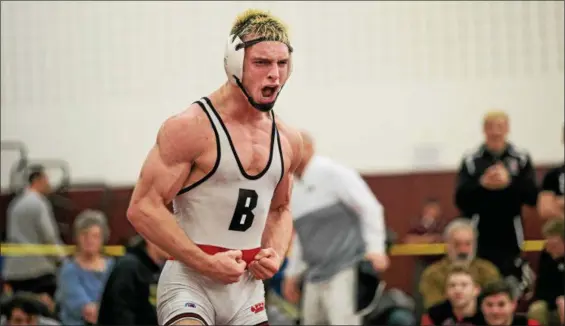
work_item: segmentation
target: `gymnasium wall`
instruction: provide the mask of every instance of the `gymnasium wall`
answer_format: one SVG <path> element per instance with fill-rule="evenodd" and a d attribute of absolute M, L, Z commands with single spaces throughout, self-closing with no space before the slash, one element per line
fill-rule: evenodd
<path fill-rule="evenodd" d="M 316 138 L 320 152 L 367 173 L 394 173 L 455 168 L 463 152 L 476 145 L 481 135 L 480 118 L 489 108 L 503 108 L 512 116 L 512 140 L 529 150 L 537 163 L 553 163 L 562 159 L 561 134 L 564 100 L 563 1 L 461 2 L 58 2 L 2 2 L 1 18 L 1 139 L 23 141 L 29 148 L 31 158 L 53 158 L 66 160 L 71 167 L 73 180 L 101 180 L 116 186 L 132 184 L 163 120 L 218 87 L 225 78 L 222 60 L 225 39 L 235 15 L 248 7 L 269 8 L 290 25 L 294 48 L 294 74 L 282 93 L 277 111 L 288 123 L 310 130 Z M 2 186 L 6 186 L 8 170 L 13 162 L 2 156 Z"/>

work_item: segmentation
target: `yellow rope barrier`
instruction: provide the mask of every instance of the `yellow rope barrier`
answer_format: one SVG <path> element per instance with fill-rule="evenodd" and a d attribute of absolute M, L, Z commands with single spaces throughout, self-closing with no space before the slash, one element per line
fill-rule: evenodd
<path fill-rule="evenodd" d="M 43 256 L 58 255 L 60 249 L 53 245 L 20 244 L 2 243 L 0 249 L 0 255 L 5 256 Z M 445 245 L 441 243 L 437 244 L 402 244 L 394 245 L 391 250 L 391 255 L 396 256 L 436 255 L 445 253 Z M 544 247 L 545 240 L 531 240 L 525 242 L 522 249 L 527 252 L 532 252 L 539 251 Z M 124 246 L 117 246 L 105 246 L 104 251 L 107 255 L 114 256 L 122 256 L 125 252 Z M 62 247 L 68 255 L 72 254 L 75 250 L 75 246 L 70 245 L 66 245 Z"/>
<path fill-rule="evenodd" d="M 3 256 L 51 256 L 58 255 L 60 250 L 57 246 L 53 245 L 25 244 L 18 244 L 2 243 L 0 250 L 0 254 Z M 105 246 L 104 251 L 107 255 L 114 256 L 122 256 L 125 252 L 125 248 L 122 246 Z M 61 247 L 68 255 L 73 254 L 75 250 L 75 245 L 65 245 Z"/>
<path fill-rule="evenodd" d="M 404 256 L 427 255 L 436 255 L 445 253 L 445 244 L 441 243 L 436 244 L 404 244 L 394 245 L 391 249 L 391 256 Z M 545 241 L 543 240 L 530 240 L 523 243 L 522 249 L 526 252 L 532 252 L 541 251 L 544 245 Z"/>

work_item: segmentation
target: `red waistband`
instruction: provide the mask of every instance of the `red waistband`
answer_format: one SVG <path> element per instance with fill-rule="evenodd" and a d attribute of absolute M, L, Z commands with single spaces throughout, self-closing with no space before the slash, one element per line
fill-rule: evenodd
<path fill-rule="evenodd" d="M 232 250 L 239 250 L 237 249 L 232 249 L 220 247 L 209 245 L 197 245 L 202 251 L 210 255 L 213 255 L 218 253 L 227 251 Z M 261 249 L 262 248 L 253 248 L 255 249 L 240 250 L 242 253 L 242 260 L 246 262 L 249 265 L 254 259 Z M 175 260 L 174 258 L 170 257 L 169 260 Z"/>

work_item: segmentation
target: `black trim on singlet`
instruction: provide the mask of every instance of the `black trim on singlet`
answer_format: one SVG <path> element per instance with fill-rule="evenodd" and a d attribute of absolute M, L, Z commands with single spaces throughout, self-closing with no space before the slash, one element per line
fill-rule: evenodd
<path fill-rule="evenodd" d="M 282 180 L 284 176 L 285 169 L 283 153 L 281 143 L 281 139 L 280 141 L 281 135 L 279 130 L 278 127 L 276 131 L 277 135 L 277 141 L 281 163 L 281 176 L 279 182 L 279 184 Z M 273 118 L 274 120 L 274 116 L 273 114 Z"/>
<path fill-rule="evenodd" d="M 247 174 L 243 167 L 238 155 L 230 135 L 219 114 L 208 97 L 204 97 L 204 99 L 208 104 L 211 108 L 215 115 L 219 121 L 226 135 L 231 147 L 233 155 L 234 155 L 238 166 L 241 173 L 244 177 L 250 180 L 256 180 L 262 177 L 269 169 L 271 165 L 274 149 L 274 142 L 275 138 L 276 126 L 274 115 L 271 110 L 272 120 L 272 127 L 269 158 L 265 168 L 261 172 L 254 176 Z"/>
<path fill-rule="evenodd" d="M 189 318 L 198 320 L 203 323 L 204 326 L 208 326 L 208 324 L 204 319 L 203 317 L 196 313 L 183 313 L 176 315 L 167 321 L 164 325 L 165 326 L 169 326 L 182 319 Z"/>
<path fill-rule="evenodd" d="M 208 111 L 205 107 L 204 104 L 199 101 L 196 102 L 206 114 L 210 122 L 214 132 L 216 140 L 216 144 L 217 154 L 216 161 L 213 167 L 203 178 L 184 188 L 177 193 L 177 196 L 185 193 L 196 187 L 204 182 L 212 176 L 216 171 L 220 163 L 221 155 L 221 151 L 219 134 L 211 116 Z"/>

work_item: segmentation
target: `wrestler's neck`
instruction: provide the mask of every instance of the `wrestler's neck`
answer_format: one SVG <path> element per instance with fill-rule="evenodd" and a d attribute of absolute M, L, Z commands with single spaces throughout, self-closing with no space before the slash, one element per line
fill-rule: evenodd
<path fill-rule="evenodd" d="M 262 112 L 253 107 L 243 93 L 237 86 L 230 83 L 226 83 L 209 96 L 217 110 L 233 119 L 244 122 L 260 121 L 266 117 L 268 117 L 268 113 Z"/>

